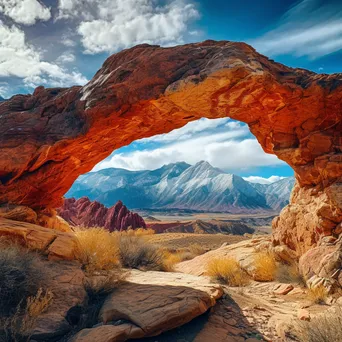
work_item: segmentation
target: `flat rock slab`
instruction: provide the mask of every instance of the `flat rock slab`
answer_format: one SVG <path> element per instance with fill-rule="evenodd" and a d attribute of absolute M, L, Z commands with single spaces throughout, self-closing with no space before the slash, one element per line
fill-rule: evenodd
<path fill-rule="evenodd" d="M 205 275 L 207 270 L 207 266 L 210 261 L 214 259 L 222 259 L 226 258 L 231 257 L 237 260 L 240 264 L 242 268 L 252 275 L 254 270 L 254 260 L 256 253 L 257 249 L 264 244 L 268 244 L 269 238 L 267 237 L 258 237 L 250 240 L 242 241 L 238 243 L 230 245 L 224 245 L 217 249 L 208 252 L 188 261 L 185 261 L 178 264 L 175 266 L 176 271 L 194 275 L 199 276 Z"/>
<path fill-rule="evenodd" d="M 30 249 L 39 251 L 47 255 L 50 260 L 74 260 L 76 257 L 77 246 L 78 246 L 77 240 L 74 234 L 69 232 L 62 232 L 60 231 L 42 227 L 38 225 L 30 223 L 16 221 L 0 217 L 0 237 L 5 237 L 11 240 L 16 241 Z"/>
<path fill-rule="evenodd" d="M 83 330 L 74 337 L 73 341 L 82 342 L 97 342 L 124 341 L 128 339 L 159 335 L 165 331 L 173 329 L 186 323 L 205 312 L 216 303 L 216 299 L 220 298 L 223 293 L 221 286 L 211 283 L 209 278 L 177 273 L 153 272 L 155 271 L 144 272 L 133 270 L 128 278 L 128 282 L 122 285 L 110 295 L 106 299 L 99 315 L 99 319 L 104 325 L 96 328 Z M 124 320 L 128 323 L 116 326 L 110 325 L 113 321 Z"/>

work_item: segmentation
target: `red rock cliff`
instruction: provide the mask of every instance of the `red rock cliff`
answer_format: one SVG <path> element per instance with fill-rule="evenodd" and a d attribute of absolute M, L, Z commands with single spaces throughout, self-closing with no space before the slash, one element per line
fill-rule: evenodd
<path fill-rule="evenodd" d="M 37 88 L 33 95 L 18 95 L 0 104 L 0 203 L 22 204 L 40 211 L 58 207 L 62 204 L 62 197 L 79 175 L 91 170 L 95 164 L 107 157 L 112 151 L 137 139 L 167 132 L 202 117 L 212 118 L 229 117 L 246 123 L 266 152 L 275 154 L 295 170 L 297 185 L 290 204 L 274 223 L 274 243 L 287 245 L 300 255 L 318 243 L 323 236 L 339 237 L 342 209 L 342 74 L 324 75 L 301 69 L 293 69 L 268 59 L 244 43 L 206 41 L 202 43 L 166 48 L 156 46 L 142 45 L 120 52 L 108 58 L 103 66 L 86 86 L 66 89 L 51 89 Z"/>
<path fill-rule="evenodd" d="M 128 210 L 126 206 L 119 200 L 114 206 L 108 208 L 96 201 L 90 201 L 88 197 L 83 197 L 77 200 L 75 198 L 65 199 L 63 206 L 58 209 L 57 213 L 70 224 L 74 226 L 97 227 L 103 227 L 111 232 L 115 230 L 121 231 L 126 230 L 130 227 L 133 229 L 140 228 L 146 228 L 146 224 L 141 216 Z"/>

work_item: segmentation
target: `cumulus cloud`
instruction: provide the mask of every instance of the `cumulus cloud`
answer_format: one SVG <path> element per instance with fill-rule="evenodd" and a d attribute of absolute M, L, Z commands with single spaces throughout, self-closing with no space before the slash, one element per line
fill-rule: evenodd
<path fill-rule="evenodd" d="M 65 52 L 57 58 L 57 62 L 63 64 L 67 63 L 71 63 L 75 61 L 76 59 L 75 55 L 73 53 L 69 52 Z"/>
<path fill-rule="evenodd" d="M 0 82 L 0 97 L 5 98 L 9 97 L 8 96 L 9 90 L 8 83 L 6 82 Z"/>
<path fill-rule="evenodd" d="M 140 147 L 152 142 L 158 141 L 160 147 L 154 148 L 146 148 L 126 153 L 115 152 L 111 157 L 97 165 L 94 170 L 112 167 L 118 167 L 132 170 L 155 169 L 169 163 L 184 161 L 190 164 L 194 164 L 202 160 L 206 160 L 214 166 L 231 172 L 242 169 L 246 170 L 250 168 L 271 165 L 283 165 L 285 164 L 273 155 L 266 154 L 255 139 L 250 138 L 250 134 L 246 125 L 231 121 L 231 125 L 227 125 L 227 119 L 210 120 L 206 119 L 202 119 L 199 121 L 190 123 L 182 128 L 165 135 L 144 139 Z M 173 138 L 169 139 L 168 134 Z M 139 140 L 136 144 L 141 144 Z"/>
<path fill-rule="evenodd" d="M 285 178 L 287 177 L 275 176 L 277 175 L 273 175 L 268 178 L 260 177 L 261 176 L 256 176 L 242 177 L 247 181 L 253 183 L 266 184 L 270 184 L 276 182 Z"/>
<path fill-rule="evenodd" d="M 78 32 L 81 36 L 81 41 L 85 49 L 85 53 L 92 54 L 106 52 L 113 52 L 141 43 L 159 44 L 165 46 L 172 45 L 183 42 L 190 21 L 199 17 L 199 13 L 194 4 L 179 0 L 172 1 L 163 6 L 157 6 L 155 0 L 59 0 L 59 10 L 58 19 L 83 18 L 78 27 Z"/>
<path fill-rule="evenodd" d="M 83 75 L 76 71 L 71 72 L 54 63 L 47 62 L 42 59 L 42 54 L 25 41 L 25 33 L 16 26 L 7 26 L 0 21 L 0 77 L 15 77 L 23 79 L 25 85 L 33 88 L 44 83 L 50 86 L 68 86 L 76 84 L 84 84 L 88 81 Z"/>
<path fill-rule="evenodd" d="M 269 55 L 292 54 L 299 56 L 307 56 L 314 59 L 338 51 L 342 49 L 342 5 L 337 6 L 333 1 L 313 0 L 302 0 L 295 6 L 290 9 L 282 18 L 275 29 L 270 31 L 260 38 L 250 42 L 259 51 Z"/>
<path fill-rule="evenodd" d="M 40 1 L 36 0 L 0 0 L 0 12 L 11 18 L 14 21 L 19 24 L 28 25 L 32 25 L 39 21 L 47 21 L 51 18 L 51 14 L 50 9 L 43 5 Z"/>

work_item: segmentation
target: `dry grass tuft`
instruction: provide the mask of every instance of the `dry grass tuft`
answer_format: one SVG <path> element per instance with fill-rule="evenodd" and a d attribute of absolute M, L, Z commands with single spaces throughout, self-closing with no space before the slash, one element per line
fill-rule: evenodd
<path fill-rule="evenodd" d="M 22 305 L 26 298 L 36 294 L 44 279 L 46 273 L 44 270 L 45 267 L 41 261 L 38 255 L 23 249 L 18 246 L 14 245 L 0 244 L 0 316 L 9 316 L 17 310 L 18 305 Z"/>
<path fill-rule="evenodd" d="M 206 249 L 199 244 L 197 243 L 193 243 L 195 244 L 191 244 L 188 248 L 189 252 L 195 256 L 198 256 L 203 254 L 206 253 Z"/>
<path fill-rule="evenodd" d="M 87 292 L 89 296 L 99 296 L 97 295 L 107 294 L 111 292 L 121 284 L 124 282 L 128 274 L 128 273 L 119 268 L 114 270 L 104 272 L 88 277 L 85 282 L 85 287 Z"/>
<path fill-rule="evenodd" d="M 50 290 L 45 291 L 41 288 L 39 288 L 36 295 L 28 297 L 26 301 L 26 305 L 24 309 L 22 309 L 20 304 L 18 305 L 15 313 L 11 316 L 6 319 L 3 324 L 5 328 L 3 328 L 5 336 L 6 341 L 29 341 L 34 327 L 37 320 L 40 315 L 46 311 L 51 304 L 53 300 L 53 294 Z"/>
<path fill-rule="evenodd" d="M 165 255 L 159 247 L 148 242 L 144 238 L 137 236 L 123 235 L 119 237 L 119 243 L 120 259 L 123 267 L 135 269 L 161 271 L 165 270 Z"/>
<path fill-rule="evenodd" d="M 322 285 L 320 285 L 320 286 L 308 288 L 307 291 L 307 299 L 313 304 L 325 304 L 326 301 L 328 296 L 328 292 L 326 288 Z"/>
<path fill-rule="evenodd" d="M 268 252 L 259 252 L 255 255 L 254 260 L 254 262 L 253 267 L 254 265 L 253 278 L 254 280 L 263 282 L 272 281 L 275 279 L 277 270 L 277 265 L 275 257 L 272 253 Z"/>
<path fill-rule="evenodd" d="M 88 272 L 92 272 L 98 270 L 108 270 L 116 268 L 119 266 L 119 246 L 117 234 L 113 234 L 106 230 L 101 228 L 91 228 L 83 229 L 77 228 L 75 234 L 79 242 L 78 257 L 79 261 L 83 264 Z"/>
<path fill-rule="evenodd" d="M 227 284 L 231 286 L 244 286 L 249 283 L 250 279 L 247 273 L 243 270 L 238 262 L 233 258 L 227 258 L 223 259 L 214 259 L 209 262 L 207 266 L 207 274 L 215 280 L 221 283 Z"/>
<path fill-rule="evenodd" d="M 312 318 L 310 322 L 300 322 L 295 328 L 295 335 L 298 341 L 305 342 L 342 342 L 342 308 L 340 305 L 334 312 L 330 311 L 328 312 Z"/>
<path fill-rule="evenodd" d="M 146 236 L 155 234 L 155 231 L 152 229 L 138 228 L 134 230 L 133 229 L 129 229 L 124 231 L 118 232 L 117 231 L 113 233 L 115 233 L 120 234 L 124 236 L 124 235 L 131 236 Z"/>

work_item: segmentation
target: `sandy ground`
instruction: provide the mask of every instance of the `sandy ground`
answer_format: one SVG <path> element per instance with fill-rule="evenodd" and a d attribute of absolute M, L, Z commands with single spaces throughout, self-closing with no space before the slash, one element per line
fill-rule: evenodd
<path fill-rule="evenodd" d="M 157 234 L 146 236 L 147 239 L 152 242 L 162 246 L 162 247 L 175 248 L 185 248 L 191 246 L 189 245 L 197 244 L 201 245 L 204 249 L 208 250 L 212 250 L 220 247 L 223 243 L 232 244 L 248 239 L 247 237 L 243 236 L 234 235 L 216 234 L 205 234 L 183 233 L 165 233 L 161 234 Z"/>

